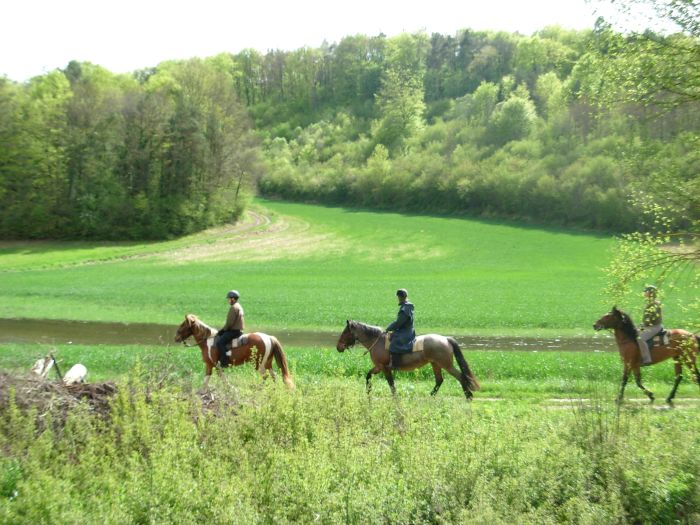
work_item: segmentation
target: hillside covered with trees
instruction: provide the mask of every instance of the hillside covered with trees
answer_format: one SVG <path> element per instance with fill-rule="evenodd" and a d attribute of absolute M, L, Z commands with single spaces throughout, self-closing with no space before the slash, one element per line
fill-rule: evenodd
<path fill-rule="evenodd" d="M 698 35 L 620 35 L 601 21 L 593 30 L 580 32 L 551 27 L 530 35 L 463 30 L 454 35 L 403 34 L 394 37 L 354 35 L 320 47 L 262 53 L 252 50 L 178 62 L 172 61 L 128 75 L 115 75 L 94 64 L 76 63 L 21 84 L 0 80 L 0 238 L 159 238 L 183 234 L 237 218 L 250 190 L 286 199 L 406 211 L 460 214 L 623 232 L 641 228 L 650 199 L 669 203 L 667 218 L 680 230 L 699 219 L 700 105 L 697 97 Z M 668 80 L 696 87 L 688 93 L 653 84 L 663 81 L 664 64 Z"/>

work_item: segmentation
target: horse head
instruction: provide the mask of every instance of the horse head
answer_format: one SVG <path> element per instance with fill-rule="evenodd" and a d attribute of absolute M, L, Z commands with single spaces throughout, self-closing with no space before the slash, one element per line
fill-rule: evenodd
<path fill-rule="evenodd" d="M 356 343 L 357 339 L 353 331 L 354 325 L 355 325 L 354 321 L 347 320 L 346 325 L 338 340 L 336 347 L 337 351 L 342 352 L 347 349 L 351 347 Z"/>
<path fill-rule="evenodd" d="M 198 326 L 198 320 L 196 316 L 192 314 L 187 314 L 185 319 L 180 325 L 177 330 L 175 338 L 175 342 L 182 342 L 184 343 L 187 338 L 195 334 L 196 327 Z"/>
<path fill-rule="evenodd" d="M 633 325 L 631 317 L 621 310 L 617 310 L 617 306 L 613 306 L 611 310 L 606 314 L 595 322 L 592 329 L 598 330 L 602 330 L 605 328 L 619 328 L 628 325 Z"/>
<path fill-rule="evenodd" d="M 618 310 L 616 306 L 613 306 L 612 310 L 600 318 L 592 327 L 597 331 L 604 329 L 610 329 L 618 327 L 621 323 L 625 315 L 622 311 Z"/>

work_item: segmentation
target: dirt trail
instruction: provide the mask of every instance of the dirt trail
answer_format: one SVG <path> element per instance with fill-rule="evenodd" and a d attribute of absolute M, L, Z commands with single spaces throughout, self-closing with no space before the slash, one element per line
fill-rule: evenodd
<path fill-rule="evenodd" d="M 309 256 L 322 250 L 326 253 L 330 250 L 335 251 L 340 249 L 340 243 L 333 234 L 313 232 L 309 223 L 293 217 L 277 216 L 273 218 L 256 211 L 247 211 L 242 221 L 228 227 L 211 229 L 203 233 L 193 244 L 154 254 L 157 258 L 179 263 L 189 262 L 197 260 L 206 260 L 210 261 L 240 259 L 261 261 L 282 258 Z"/>

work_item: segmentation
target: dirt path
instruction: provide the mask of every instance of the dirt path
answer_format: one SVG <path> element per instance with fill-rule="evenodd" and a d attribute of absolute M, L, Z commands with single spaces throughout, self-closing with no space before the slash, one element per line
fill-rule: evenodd
<path fill-rule="evenodd" d="M 266 215 L 261 212 L 249 210 L 245 212 L 243 219 L 234 225 L 207 230 L 198 236 L 192 236 L 193 243 L 186 247 L 180 247 L 154 254 L 157 258 L 179 263 L 201 260 L 212 261 L 238 259 L 261 261 L 282 258 L 296 258 L 312 255 L 322 250 L 326 253 L 330 250 L 340 250 L 340 244 L 334 235 L 330 233 L 314 232 L 309 223 L 296 218 L 277 215 L 273 217 Z"/>

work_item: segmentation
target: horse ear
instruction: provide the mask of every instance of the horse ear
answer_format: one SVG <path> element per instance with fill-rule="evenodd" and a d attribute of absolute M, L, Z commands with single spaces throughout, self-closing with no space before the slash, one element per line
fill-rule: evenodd
<path fill-rule="evenodd" d="M 195 316 L 192 314 L 187 314 L 186 317 L 186 321 L 187 319 L 188 323 L 193 324 L 195 321 Z"/>

